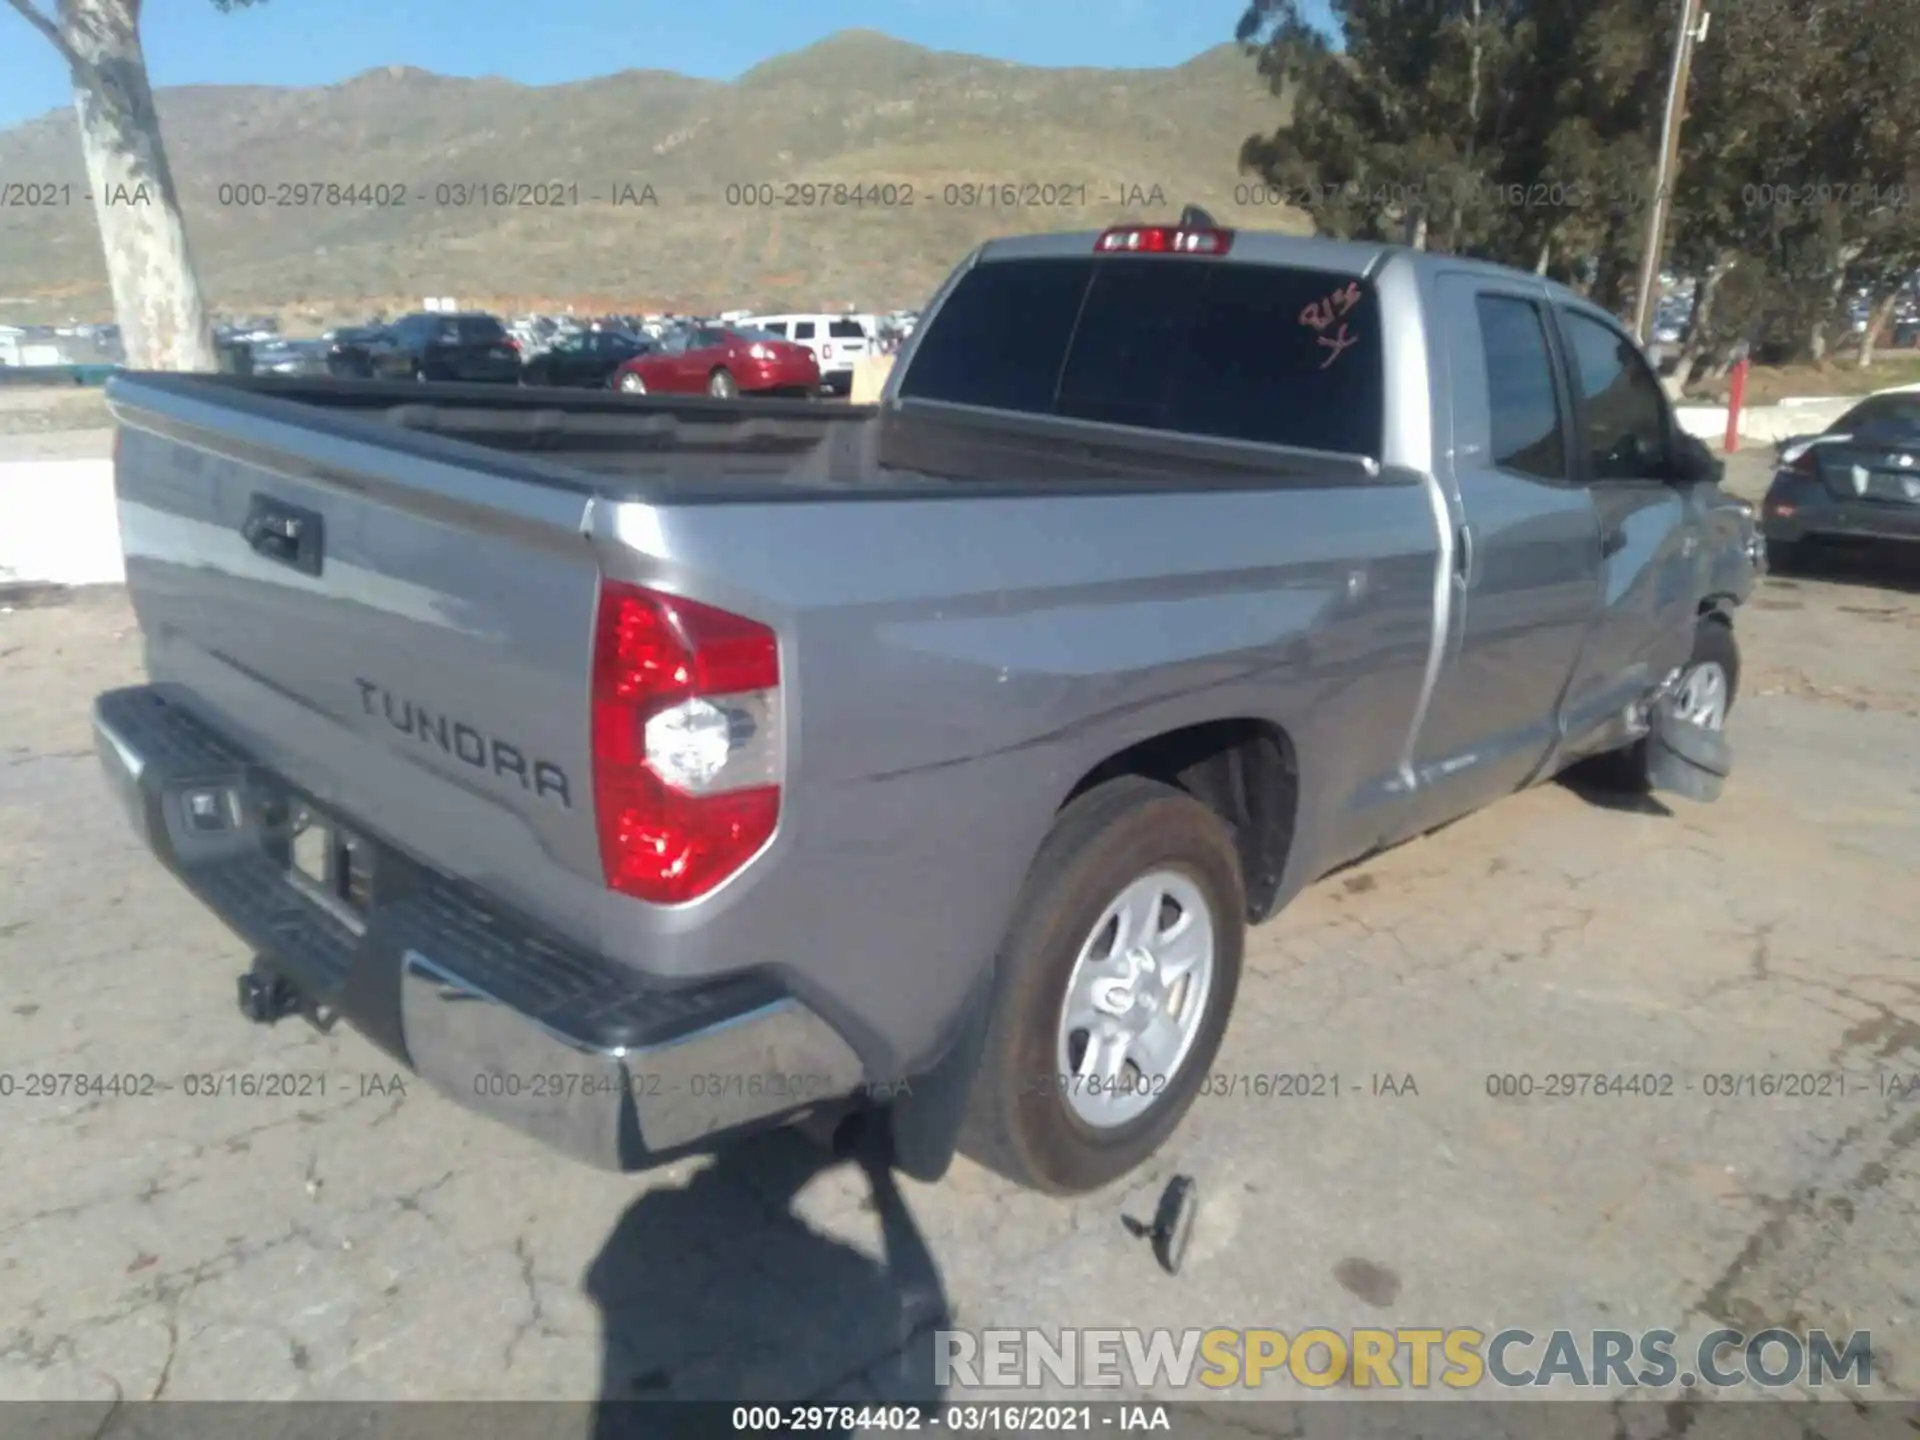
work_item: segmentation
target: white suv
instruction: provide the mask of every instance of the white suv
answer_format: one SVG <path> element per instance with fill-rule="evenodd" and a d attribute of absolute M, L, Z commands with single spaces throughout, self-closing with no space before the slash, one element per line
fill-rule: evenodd
<path fill-rule="evenodd" d="M 749 317 L 744 323 L 807 346 L 814 353 L 820 369 L 822 391 L 832 393 L 850 393 L 856 362 L 875 348 L 873 338 L 860 316 L 815 313 Z"/>

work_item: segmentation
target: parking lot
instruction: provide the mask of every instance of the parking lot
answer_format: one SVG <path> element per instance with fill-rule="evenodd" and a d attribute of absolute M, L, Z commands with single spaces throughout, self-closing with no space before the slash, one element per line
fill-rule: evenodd
<path fill-rule="evenodd" d="M 931 1398 L 930 1332 L 944 1302 L 955 1326 L 1696 1328 L 1721 1323 L 1872 1331 L 1877 1395 L 1913 1398 L 1920 1372 L 1920 577 L 1880 558 L 1765 582 L 1740 620 L 1745 670 L 1731 728 L 1737 768 L 1719 804 L 1622 803 L 1553 783 L 1323 881 L 1252 937 L 1237 1013 L 1215 1070 L 1232 1082 L 1200 1101 L 1167 1152 L 1116 1192 L 1067 1203 L 1018 1192 L 964 1158 L 942 1184 L 887 1187 L 792 1136 L 635 1178 L 580 1170 L 416 1085 L 356 1034 L 247 1026 L 234 1010 L 241 946 L 139 850 L 97 776 L 87 716 L 95 692 L 140 678 L 138 633 L 123 592 L 79 591 L 0 613 L 0 1386 L 0 1398 Z M 1199 1181 L 1202 1215 L 1186 1269 L 1170 1278 L 1129 1230 L 1176 1171 Z M 1545 1076 L 1564 1073 L 1672 1076 L 1669 1091 L 1544 1099 Z M 33 1075 L 153 1077 L 115 1093 L 30 1095 Z M 1338 1097 L 1281 1098 L 1247 1076 L 1337 1075 Z M 188 1076 L 309 1076 L 287 1097 Z M 1793 1098 L 1765 1076 L 1841 1076 Z M 1765 472 L 1743 455 L 1731 477 L 1749 495 Z"/>

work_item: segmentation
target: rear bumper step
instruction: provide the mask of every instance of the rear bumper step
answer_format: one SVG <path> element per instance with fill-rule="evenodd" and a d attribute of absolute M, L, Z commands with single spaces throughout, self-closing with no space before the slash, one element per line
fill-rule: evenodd
<path fill-rule="evenodd" d="M 855 1052 L 818 1015 L 762 975 L 744 974 L 669 989 L 502 912 L 485 897 L 357 830 L 375 856 L 364 918 L 319 900 L 289 877 L 290 816 L 306 798 L 168 697 L 162 687 L 142 686 L 102 694 L 94 705 L 96 748 L 109 782 L 154 855 L 304 997 L 338 1014 L 451 1098 L 599 1168 L 634 1171 L 707 1146 L 722 1136 L 786 1119 L 859 1093 L 865 1080 Z"/>

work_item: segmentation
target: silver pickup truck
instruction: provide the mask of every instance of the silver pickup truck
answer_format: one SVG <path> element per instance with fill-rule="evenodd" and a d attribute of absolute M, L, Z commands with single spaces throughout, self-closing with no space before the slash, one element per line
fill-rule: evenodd
<path fill-rule="evenodd" d="M 1179 224 L 993 241 L 970 256 L 937 295 L 875 406 L 633 397 L 530 388 L 128 373 L 112 381 L 120 527 L 151 683 L 98 697 L 99 756 L 154 854 L 258 954 L 238 989 L 249 1017 L 347 1021 L 451 1096 L 593 1164 L 636 1170 L 759 1127 L 854 1110 L 882 1118 L 901 1169 L 937 1178 L 958 1150 L 1056 1194 L 1091 1190 L 1139 1165 L 1179 1124 L 1223 1038 L 1240 978 L 1245 931 L 1322 874 L 1592 758 L 1617 783 L 1716 794 L 1739 669 L 1730 618 L 1755 581 L 1752 511 L 1720 494 L 1713 456 L 1680 433 L 1654 374 L 1612 317 L 1538 277 L 1440 255 Z"/>

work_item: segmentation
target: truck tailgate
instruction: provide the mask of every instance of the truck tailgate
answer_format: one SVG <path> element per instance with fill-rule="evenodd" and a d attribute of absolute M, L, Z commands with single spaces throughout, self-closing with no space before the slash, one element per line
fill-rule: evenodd
<path fill-rule="evenodd" d="M 552 485 L 443 460 L 343 423 L 341 433 L 209 407 L 175 406 L 167 419 L 139 408 L 137 392 L 117 398 L 116 488 L 131 597 L 145 634 L 151 679 L 318 804 L 587 943 L 594 907 L 580 902 L 602 886 L 589 778 L 589 673 L 599 567 L 583 530 L 592 493 L 558 478 Z"/>

